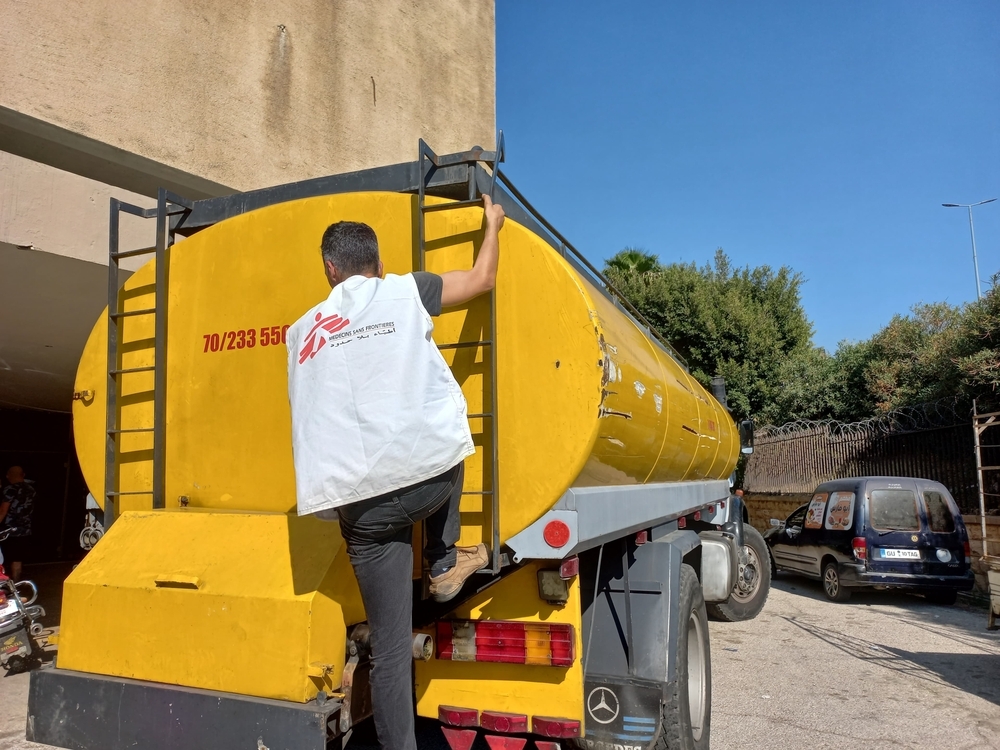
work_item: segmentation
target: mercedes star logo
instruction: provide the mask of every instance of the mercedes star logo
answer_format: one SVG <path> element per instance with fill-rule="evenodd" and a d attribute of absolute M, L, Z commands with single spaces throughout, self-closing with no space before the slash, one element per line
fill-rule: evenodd
<path fill-rule="evenodd" d="M 587 703 L 588 713 L 598 724 L 609 724 L 618 717 L 620 708 L 618 698 L 613 691 L 605 687 L 597 687 L 588 694 Z"/>

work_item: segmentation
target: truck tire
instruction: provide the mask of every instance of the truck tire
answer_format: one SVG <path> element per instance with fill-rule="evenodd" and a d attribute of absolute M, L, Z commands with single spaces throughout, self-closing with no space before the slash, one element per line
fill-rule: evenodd
<path fill-rule="evenodd" d="M 676 678 L 663 709 L 660 731 L 653 745 L 654 750 L 706 750 L 710 747 L 711 687 L 710 647 L 706 609 L 699 580 L 692 567 L 682 563 L 680 575 L 679 629 L 677 647 Z"/>
<path fill-rule="evenodd" d="M 751 584 L 741 587 L 738 583 L 727 600 L 707 604 L 707 611 L 713 619 L 729 622 L 738 622 L 752 619 L 757 616 L 764 606 L 768 597 L 772 574 L 772 564 L 767 544 L 759 532 L 749 525 L 745 525 L 743 531 L 745 544 L 744 548 L 748 557 L 747 570 L 740 569 L 740 576 L 752 575 L 753 579 Z"/>

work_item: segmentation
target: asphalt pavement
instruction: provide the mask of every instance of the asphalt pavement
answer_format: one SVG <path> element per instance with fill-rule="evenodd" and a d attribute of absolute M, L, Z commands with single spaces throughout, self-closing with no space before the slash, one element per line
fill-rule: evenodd
<path fill-rule="evenodd" d="M 775 581 L 766 607 L 754 621 L 731 624 L 711 624 L 713 680 L 712 748 L 785 748 L 937 748 L 948 750 L 1000 748 L 1000 632 L 986 631 L 986 610 L 932 605 L 919 596 L 884 592 L 856 593 L 848 603 L 831 603 L 823 597 L 819 583 L 783 576 Z"/>
<path fill-rule="evenodd" d="M 824 600 L 818 583 L 780 576 L 763 611 L 753 622 L 711 624 L 713 684 L 712 748 L 742 750 L 772 749 L 939 748 L 945 750 L 1000 748 L 1000 632 L 986 632 L 986 611 L 958 605 L 951 607 L 932 605 L 917 596 L 875 592 L 855 595 L 850 602 L 839 604 Z M 23 739 L 29 675 L 0 677 L 0 750 L 23 750 L 44 748 Z M 58 568 L 30 572 L 41 587 L 52 625 L 58 621 Z M 420 750 L 445 750 L 440 732 L 432 722 L 418 723 Z M 352 750 L 364 750 L 375 745 L 370 727 L 361 726 L 349 745 Z"/>

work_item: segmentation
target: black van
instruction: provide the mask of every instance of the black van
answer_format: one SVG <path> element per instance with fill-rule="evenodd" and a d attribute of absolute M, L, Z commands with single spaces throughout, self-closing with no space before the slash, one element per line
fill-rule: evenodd
<path fill-rule="evenodd" d="M 822 580 L 824 594 L 833 601 L 849 600 L 852 589 L 861 587 L 902 588 L 924 593 L 931 602 L 954 604 L 958 591 L 969 591 L 974 585 L 968 534 L 955 500 L 941 483 L 921 479 L 894 477 L 862 477 L 830 481 L 818 486 L 810 502 L 796 509 L 783 523 L 772 519 L 772 528 L 764 533 L 775 569 Z"/>

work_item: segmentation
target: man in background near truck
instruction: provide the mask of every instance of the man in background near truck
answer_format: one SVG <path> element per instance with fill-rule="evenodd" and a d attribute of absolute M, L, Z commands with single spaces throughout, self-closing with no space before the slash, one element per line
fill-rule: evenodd
<path fill-rule="evenodd" d="M 19 466 L 11 466 L 6 473 L 6 478 L 9 484 L 0 491 L 0 530 L 13 529 L 10 536 L 0 544 L 4 551 L 4 559 L 9 562 L 10 577 L 15 581 L 21 580 L 23 561 L 31 559 L 32 531 L 32 515 L 36 494 L 34 483 L 26 479 L 23 469 Z"/>
<path fill-rule="evenodd" d="M 298 513 L 338 518 L 360 589 L 370 631 L 373 664 L 371 686 L 375 723 L 381 747 L 393 750 L 416 750 L 412 704 L 412 526 L 424 520 L 431 597 L 442 603 L 456 597 L 466 580 L 488 562 L 486 547 L 456 548 L 460 533 L 459 503 L 463 485 L 464 459 L 475 452 L 463 393 L 432 338 L 433 317 L 495 288 L 503 209 L 483 195 L 485 235 L 472 270 L 383 276 L 376 235 L 368 225 L 341 221 L 327 228 L 321 244 L 325 272 L 333 292 L 287 331 L 288 372 Z"/>

